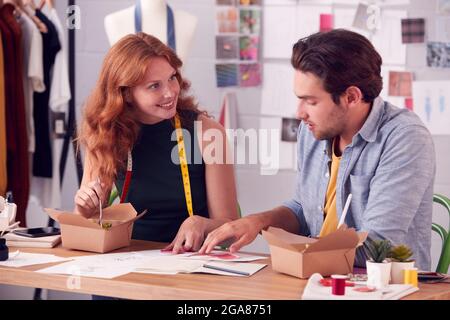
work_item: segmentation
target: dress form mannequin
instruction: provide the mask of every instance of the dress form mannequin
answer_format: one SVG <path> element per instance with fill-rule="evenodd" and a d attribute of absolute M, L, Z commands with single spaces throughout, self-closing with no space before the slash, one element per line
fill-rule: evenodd
<path fill-rule="evenodd" d="M 166 44 L 168 43 L 167 36 L 167 5 L 165 0 L 138 0 L 141 2 L 142 14 L 142 31 L 156 37 Z M 104 20 L 105 29 L 110 45 L 112 45 L 124 36 L 131 33 L 135 33 L 135 6 L 133 6 L 107 15 Z M 174 11 L 175 31 L 176 48 L 177 54 L 183 61 L 186 59 L 193 37 L 197 23 L 197 18 L 189 13 L 182 11 Z"/>

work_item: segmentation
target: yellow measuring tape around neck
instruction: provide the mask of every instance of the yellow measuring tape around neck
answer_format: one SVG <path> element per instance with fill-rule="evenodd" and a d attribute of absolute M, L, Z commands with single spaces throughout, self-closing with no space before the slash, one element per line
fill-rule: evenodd
<path fill-rule="evenodd" d="M 189 175 L 186 156 L 185 147 L 182 130 L 181 123 L 177 114 L 175 117 L 175 124 L 177 140 L 179 158 L 184 191 L 189 216 L 193 216 L 193 210 L 191 190 Z M 126 198 L 131 180 L 132 172 L 132 158 L 131 151 L 128 151 L 127 170 L 120 200 L 122 204 L 126 199 Z"/>
<path fill-rule="evenodd" d="M 188 210 L 189 216 L 192 216 L 193 214 L 192 198 L 191 191 L 190 181 L 187 163 L 185 148 L 184 140 L 181 126 L 181 122 L 177 114 L 175 117 L 175 123 L 176 133 L 177 139 L 178 151 L 180 162 L 181 173 L 182 177 L 185 196 L 187 208 Z"/>

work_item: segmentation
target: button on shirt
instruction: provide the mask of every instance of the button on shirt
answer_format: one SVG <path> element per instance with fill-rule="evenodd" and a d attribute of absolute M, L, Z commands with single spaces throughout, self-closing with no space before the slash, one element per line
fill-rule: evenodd
<path fill-rule="evenodd" d="M 394 245 L 405 244 L 411 247 L 417 267 L 424 270 L 430 270 L 431 229 L 433 188 L 435 172 L 435 154 L 433 142 L 430 133 L 415 113 L 396 107 L 378 97 L 374 102 L 371 110 L 363 126 L 343 152 L 336 184 L 336 212 L 339 221 L 348 194 L 352 192 L 352 199 L 345 223 L 359 231 L 367 231 L 372 239 L 390 239 Z M 326 175 L 328 171 L 328 163 L 331 159 L 331 142 L 326 140 L 317 140 L 302 122 L 298 131 L 298 158 L 297 162 L 298 168 L 295 193 L 292 199 L 284 203 L 296 216 L 300 224 L 299 234 L 309 236 L 318 236 L 323 224 L 323 205 L 329 179 Z M 355 265 L 364 266 L 367 258 L 360 246 L 357 252 Z"/>

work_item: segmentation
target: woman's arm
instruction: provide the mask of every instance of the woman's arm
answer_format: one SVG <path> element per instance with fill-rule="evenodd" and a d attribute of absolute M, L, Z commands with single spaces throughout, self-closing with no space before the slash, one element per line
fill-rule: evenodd
<path fill-rule="evenodd" d="M 105 186 L 105 184 L 98 179 L 98 169 L 93 164 L 91 157 L 88 152 L 86 152 L 82 180 L 81 185 L 74 198 L 75 206 L 74 212 L 82 215 L 87 218 L 91 217 L 96 212 L 99 210 L 99 196 L 102 200 L 102 207 L 106 207 L 110 191 L 111 191 L 111 186 Z"/>
<path fill-rule="evenodd" d="M 208 233 L 225 223 L 239 218 L 237 198 L 233 163 L 234 159 L 232 151 L 228 143 L 226 133 L 222 125 L 210 118 L 200 114 L 198 119 L 202 125 L 202 132 L 197 131 L 197 136 L 205 165 L 205 179 L 207 195 L 207 201 L 210 220 L 206 232 Z"/>

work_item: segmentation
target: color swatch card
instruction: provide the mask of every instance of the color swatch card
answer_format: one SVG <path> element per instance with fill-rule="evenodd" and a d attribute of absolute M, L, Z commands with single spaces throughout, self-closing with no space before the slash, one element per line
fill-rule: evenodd
<path fill-rule="evenodd" d="M 261 75 L 260 64 L 256 63 L 258 64 L 240 64 L 239 69 L 240 67 L 240 86 L 243 87 L 250 87 L 259 86 L 261 83 Z"/>
<path fill-rule="evenodd" d="M 241 9 L 240 12 L 240 33 L 243 34 L 257 34 L 260 32 L 261 20 L 261 12 L 260 10 L 248 9 Z"/>
<path fill-rule="evenodd" d="M 413 77 L 411 72 L 407 72 L 389 71 L 389 96 L 395 96 L 412 97 L 412 83 Z"/>
<path fill-rule="evenodd" d="M 237 86 L 238 84 L 238 65 L 236 64 L 216 64 L 216 74 L 217 86 L 220 87 L 224 87 Z"/>
<path fill-rule="evenodd" d="M 238 16 L 239 12 L 238 12 L 237 8 L 231 7 L 218 7 L 216 12 L 217 22 L 217 30 L 219 34 L 222 33 L 237 33 L 238 31 Z"/>
<path fill-rule="evenodd" d="M 446 68 L 450 68 L 450 43 L 434 42 L 427 42 L 427 64 L 429 67 Z"/>
<path fill-rule="evenodd" d="M 222 36 L 218 35 L 220 36 L 216 36 L 216 58 L 219 59 L 239 59 L 239 53 L 238 49 L 239 45 L 238 40 L 239 40 L 237 36 Z"/>
<path fill-rule="evenodd" d="M 425 19 L 421 18 L 413 19 L 401 19 L 402 35 L 402 43 L 423 43 L 425 36 Z"/>
<path fill-rule="evenodd" d="M 239 54 L 240 60 L 258 60 L 259 44 L 259 36 L 241 36 L 239 40 Z"/>

